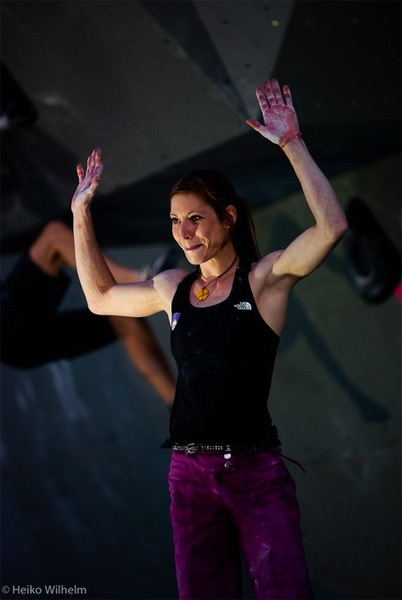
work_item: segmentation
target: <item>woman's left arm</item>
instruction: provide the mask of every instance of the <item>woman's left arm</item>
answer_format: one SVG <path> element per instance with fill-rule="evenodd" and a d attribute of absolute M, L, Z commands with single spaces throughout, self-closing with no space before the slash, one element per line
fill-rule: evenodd
<path fill-rule="evenodd" d="M 264 126 L 251 118 L 246 122 L 254 129 L 272 142 L 278 144 L 286 154 L 299 180 L 307 202 L 315 220 L 315 224 L 299 235 L 284 251 L 279 253 L 273 267 L 273 273 L 276 277 L 289 275 L 297 278 L 304 277 L 316 269 L 342 238 L 348 229 L 346 217 L 328 180 L 311 156 L 301 136 L 297 118 L 288 86 L 283 86 L 283 96 L 277 80 L 265 81 L 264 88 L 257 88 L 257 96 L 264 119 Z"/>

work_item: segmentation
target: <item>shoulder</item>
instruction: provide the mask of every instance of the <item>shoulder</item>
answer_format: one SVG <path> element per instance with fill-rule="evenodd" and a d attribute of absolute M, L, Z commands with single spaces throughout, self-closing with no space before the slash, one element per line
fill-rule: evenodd
<path fill-rule="evenodd" d="M 296 277 L 286 274 L 278 274 L 275 270 L 275 265 L 282 255 L 284 251 L 280 250 L 271 253 L 252 265 L 249 277 L 250 286 L 259 311 L 262 317 L 265 321 L 278 336 L 281 335 L 285 324 L 289 293 L 297 281 Z"/>
<path fill-rule="evenodd" d="M 184 278 L 191 274 L 191 271 L 184 269 L 169 269 L 171 270 L 164 271 L 155 276 L 152 281 L 154 288 L 165 304 L 166 310 L 170 310 L 171 303 L 174 295 L 179 285 Z"/>
<path fill-rule="evenodd" d="M 153 278 L 153 284 L 156 289 L 166 289 L 173 290 L 173 294 L 175 292 L 178 286 L 184 278 L 191 274 L 191 271 L 184 269 L 170 269 L 160 273 Z"/>
<path fill-rule="evenodd" d="M 285 250 L 278 250 L 270 253 L 251 265 L 250 272 L 250 279 L 256 283 L 261 282 L 266 282 L 268 278 L 272 279 L 274 276 L 274 266 L 276 262 L 280 257 Z"/>
<path fill-rule="evenodd" d="M 293 287 L 298 280 L 296 277 L 286 274 L 278 274 L 275 269 L 275 265 L 285 251 L 283 250 L 278 250 L 270 253 L 251 266 L 249 278 L 254 294 L 259 295 L 267 289 L 273 290 L 274 288 L 287 292 Z"/>

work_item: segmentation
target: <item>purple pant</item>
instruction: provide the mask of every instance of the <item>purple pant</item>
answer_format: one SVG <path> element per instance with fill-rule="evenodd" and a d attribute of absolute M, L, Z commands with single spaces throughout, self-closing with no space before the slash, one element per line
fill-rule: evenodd
<path fill-rule="evenodd" d="M 174 534 L 176 570 L 180 600 L 236 600 L 242 597 L 241 572 L 241 558 L 242 554 L 256 600 L 314 598 L 305 562 L 300 525 L 300 514 L 295 492 L 295 484 L 278 449 L 253 453 L 233 455 L 228 461 L 222 454 L 198 453 L 190 455 L 173 450 L 169 476 L 169 486 L 171 497 L 171 516 Z"/>

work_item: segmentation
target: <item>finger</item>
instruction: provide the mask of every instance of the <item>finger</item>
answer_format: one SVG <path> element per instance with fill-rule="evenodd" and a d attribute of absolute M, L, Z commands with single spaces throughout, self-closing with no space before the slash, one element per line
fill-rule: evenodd
<path fill-rule="evenodd" d="M 284 105 L 284 101 L 278 81 L 276 79 L 272 79 L 271 82 L 271 87 L 276 103 L 280 105 Z"/>
<path fill-rule="evenodd" d="M 102 150 L 99 148 L 95 148 L 95 150 L 93 152 L 94 158 L 94 162 L 96 170 L 100 172 L 98 173 L 101 173 L 103 168 L 102 155 Z"/>
<path fill-rule="evenodd" d="M 257 99 L 259 103 L 263 115 L 266 110 L 269 110 L 269 106 L 267 100 L 264 90 L 260 87 L 257 87 L 256 92 Z"/>
<path fill-rule="evenodd" d="M 91 186 L 91 190 L 94 191 L 96 190 L 99 185 L 100 179 L 100 173 L 96 175 L 95 175 L 92 181 Z"/>
<path fill-rule="evenodd" d="M 90 157 L 90 162 L 91 170 L 92 172 L 95 168 L 97 164 L 97 151 L 96 149 L 92 151 Z"/>
<path fill-rule="evenodd" d="M 77 164 L 76 170 L 79 182 L 80 183 L 82 182 L 84 175 L 84 170 L 81 164 L 79 164 L 78 166 Z"/>
<path fill-rule="evenodd" d="M 94 177 L 95 177 L 99 180 L 103 169 L 103 165 L 101 164 L 97 164 L 94 169 Z"/>
<path fill-rule="evenodd" d="M 270 80 L 266 80 L 264 84 L 264 90 L 267 98 L 269 102 L 270 106 L 276 104 L 275 96 L 273 92 L 271 82 Z"/>
<path fill-rule="evenodd" d="M 248 119 L 247 118 L 246 123 L 256 131 L 259 133 L 261 133 L 264 131 L 264 127 L 257 121 L 253 119 Z"/>
<path fill-rule="evenodd" d="M 88 157 L 87 162 L 87 169 L 88 171 L 93 170 L 94 167 L 96 163 L 96 159 L 97 149 L 95 149 L 94 148 Z"/>
<path fill-rule="evenodd" d="M 290 88 L 286 85 L 284 85 L 283 88 L 283 94 L 285 99 L 286 105 L 294 107 L 293 106 L 292 96 L 291 93 Z"/>

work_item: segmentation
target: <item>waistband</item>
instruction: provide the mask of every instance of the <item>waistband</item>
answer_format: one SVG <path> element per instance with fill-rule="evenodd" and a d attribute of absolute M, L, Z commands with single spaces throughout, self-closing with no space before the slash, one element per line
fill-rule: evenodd
<path fill-rule="evenodd" d="M 244 453 L 248 453 L 277 448 L 266 444 L 217 444 L 191 443 L 184 445 L 173 443 L 171 447 L 173 451 L 181 452 L 192 455 L 198 452 L 223 453 L 227 454 Z"/>
<path fill-rule="evenodd" d="M 301 463 L 293 458 L 282 454 L 281 446 L 274 446 L 266 444 L 245 444 L 241 445 L 237 444 L 214 444 L 192 443 L 181 445 L 176 443 L 172 443 L 171 448 L 174 451 L 192 455 L 196 454 L 197 452 L 214 453 L 224 453 L 225 458 L 229 458 L 232 454 L 250 453 L 270 450 L 279 453 L 284 459 L 289 461 L 296 465 L 301 469 L 303 473 L 307 472 Z"/>

